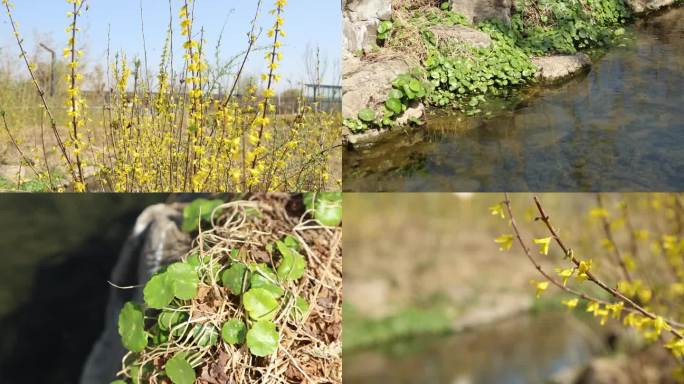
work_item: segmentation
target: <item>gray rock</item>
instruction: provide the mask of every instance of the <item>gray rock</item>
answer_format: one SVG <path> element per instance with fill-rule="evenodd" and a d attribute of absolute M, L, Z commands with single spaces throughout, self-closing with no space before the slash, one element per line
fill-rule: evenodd
<path fill-rule="evenodd" d="M 349 134 L 344 138 L 345 144 L 347 144 L 354 148 L 357 148 L 371 144 L 377 141 L 379 137 L 390 131 L 386 128 L 382 129 L 375 129 L 369 130 L 365 132 L 354 134 Z"/>
<path fill-rule="evenodd" d="M 182 217 L 181 211 L 169 205 L 159 204 L 147 208 L 138 218 L 131 234 L 126 241 L 111 276 L 111 282 L 119 286 L 133 286 L 144 285 L 155 272 L 162 266 L 178 260 L 189 250 L 190 236 L 179 229 Z M 142 287 L 131 290 L 111 287 L 105 317 L 105 329 L 94 346 L 84 366 L 79 384 L 95 384 L 108 383 L 114 380 L 117 372 L 121 369 L 121 359 L 126 353 L 118 333 L 118 315 L 125 302 L 131 300 L 142 303 Z"/>
<path fill-rule="evenodd" d="M 642 14 L 652 12 L 660 9 L 674 4 L 676 0 L 626 0 L 627 5 L 637 14 Z"/>
<path fill-rule="evenodd" d="M 367 51 L 376 45 L 377 35 L 377 30 L 380 20 L 360 21 L 353 22 L 345 17 L 343 20 L 343 45 L 346 51 L 353 53 L 361 51 Z"/>
<path fill-rule="evenodd" d="M 462 14 L 471 22 L 476 23 L 490 19 L 497 19 L 510 24 L 511 11 L 512 5 L 512 0 L 450 0 L 452 11 Z"/>
<path fill-rule="evenodd" d="M 367 107 L 375 108 L 385 101 L 388 93 L 392 87 L 391 82 L 402 73 L 406 73 L 409 69 L 409 65 L 402 59 L 391 59 L 372 62 L 363 61 L 355 57 L 345 56 L 343 63 L 344 70 L 342 83 L 343 87 L 343 94 L 342 99 L 343 107 L 342 109 L 344 118 L 353 118 L 362 109 Z"/>
<path fill-rule="evenodd" d="M 538 68 L 537 75 L 542 81 L 551 83 L 561 81 L 577 74 L 591 65 L 591 61 L 588 55 L 581 53 L 573 55 L 558 55 L 539 57 L 533 57 L 532 62 Z"/>
<path fill-rule="evenodd" d="M 392 13 L 392 9 L 391 0 L 348 0 L 343 2 L 343 44 L 344 50 L 354 53 L 363 50 L 368 50 L 375 46 L 377 37 L 377 27 L 381 21 L 391 19 Z"/>
<path fill-rule="evenodd" d="M 347 2 L 344 9 L 346 14 L 351 21 L 390 20 L 392 15 L 392 7 L 391 0 L 352 0 Z"/>
<path fill-rule="evenodd" d="M 425 108 L 423 104 L 419 102 L 415 102 L 396 120 L 396 124 L 402 126 L 408 124 L 411 120 L 416 119 L 420 119 L 424 116 L 425 112 Z"/>
<path fill-rule="evenodd" d="M 486 48 L 492 45 L 492 40 L 490 35 L 481 31 L 460 25 L 448 26 L 440 26 L 430 27 L 430 31 L 436 36 L 439 41 L 449 40 L 458 42 L 478 48 Z"/>

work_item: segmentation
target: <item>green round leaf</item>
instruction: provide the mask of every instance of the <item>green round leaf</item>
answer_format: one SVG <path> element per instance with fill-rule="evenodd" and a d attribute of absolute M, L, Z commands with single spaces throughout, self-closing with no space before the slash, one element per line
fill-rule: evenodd
<path fill-rule="evenodd" d="M 247 344 L 252 354 L 260 357 L 271 355 L 277 351 L 279 336 L 275 324 L 271 321 L 259 321 L 253 325 L 251 329 L 247 333 L 246 338 Z"/>
<path fill-rule="evenodd" d="M 218 339 L 218 331 L 213 325 L 209 323 L 203 324 L 196 324 L 192 331 L 192 335 L 198 346 L 203 347 L 212 346 L 216 344 Z"/>
<path fill-rule="evenodd" d="M 196 296 L 199 282 L 199 278 L 196 270 L 190 265 L 186 263 L 178 262 L 169 266 L 166 273 L 168 275 L 167 280 L 170 284 L 172 288 L 174 296 L 182 300 L 191 300 Z"/>
<path fill-rule="evenodd" d="M 321 200 L 317 202 L 314 216 L 320 223 L 326 226 L 337 226 L 341 223 L 342 219 L 342 206 L 341 201 L 335 201 Z"/>
<path fill-rule="evenodd" d="M 373 122 L 375 118 L 375 113 L 372 109 L 368 108 L 366 108 L 361 110 L 358 114 L 358 118 L 362 121 L 367 122 L 365 123 Z"/>
<path fill-rule="evenodd" d="M 236 263 L 229 268 L 224 271 L 222 275 L 222 280 L 223 286 L 227 288 L 235 295 L 239 295 L 249 288 L 250 284 L 249 279 L 249 272 L 246 265 L 240 263 Z"/>
<path fill-rule="evenodd" d="M 245 339 L 246 330 L 246 326 L 242 320 L 236 319 L 229 319 L 222 327 L 221 334 L 224 341 L 231 345 L 240 344 L 244 343 Z"/>
<path fill-rule="evenodd" d="M 300 249 L 300 245 L 298 240 L 294 237 L 290 235 L 288 235 L 284 238 L 283 242 L 287 247 L 297 251 Z"/>
<path fill-rule="evenodd" d="M 409 82 L 409 86 L 412 91 L 417 93 L 421 91 L 423 88 L 423 87 L 419 80 L 415 79 L 413 79 Z"/>
<path fill-rule="evenodd" d="M 389 98 L 385 103 L 386 107 L 393 112 L 397 114 L 401 113 L 402 111 L 402 104 L 400 100 L 396 98 Z"/>
<path fill-rule="evenodd" d="M 381 22 L 378 27 L 378 33 L 383 34 L 391 30 L 393 26 L 393 23 L 390 21 L 386 20 Z"/>
<path fill-rule="evenodd" d="M 116 380 L 110 383 L 111 384 L 128 384 L 123 380 Z"/>
<path fill-rule="evenodd" d="M 278 306 L 278 302 L 271 292 L 262 288 L 252 288 L 243 295 L 243 304 L 251 319 L 257 320 L 272 319 L 276 314 Z"/>
<path fill-rule="evenodd" d="M 201 220 L 208 221 L 211 219 L 211 215 L 214 210 L 224 202 L 218 199 L 214 200 L 210 200 L 201 198 L 195 200 L 184 208 L 183 213 L 183 217 L 182 230 L 188 232 L 198 229 Z"/>
<path fill-rule="evenodd" d="M 276 275 L 270 267 L 263 263 L 259 263 L 254 266 L 254 271 L 251 276 L 250 282 L 251 288 L 262 288 L 268 291 L 276 298 L 278 298 L 283 295 L 284 291 L 281 287 L 276 284 L 278 280 Z"/>
<path fill-rule="evenodd" d="M 389 92 L 388 97 L 389 98 L 402 99 L 404 95 L 402 91 L 397 89 L 393 89 Z"/>
<path fill-rule="evenodd" d="M 283 242 L 277 240 L 276 245 L 282 256 L 282 259 L 277 269 L 277 276 L 282 280 L 296 280 L 302 277 L 306 268 L 306 262 L 303 256 L 285 245 Z"/>
<path fill-rule="evenodd" d="M 131 302 L 127 302 L 122 309 L 119 315 L 118 328 L 119 335 L 121 336 L 123 345 L 129 350 L 133 352 L 140 352 L 144 350 L 148 342 L 147 334 L 144 329 L 144 319 L 143 310 L 137 305 Z"/>
<path fill-rule="evenodd" d="M 164 311 L 159 314 L 157 321 L 160 329 L 166 331 L 168 331 L 179 324 L 187 320 L 189 316 L 186 312 L 174 311 Z"/>
<path fill-rule="evenodd" d="M 171 302 L 174 296 L 171 285 L 168 283 L 167 274 L 165 271 L 164 273 L 160 273 L 152 277 L 147 283 L 143 291 L 144 296 L 144 300 L 148 307 L 156 309 L 162 309 L 168 306 Z"/>
<path fill-rule="evenodd" d="M 166 374 L 174 384 L 193 384 L 197 378 L 194 370 L 190 364 L 187 361 L 184 353 L 178 353 L 166 362 L 165 371 Z"/>

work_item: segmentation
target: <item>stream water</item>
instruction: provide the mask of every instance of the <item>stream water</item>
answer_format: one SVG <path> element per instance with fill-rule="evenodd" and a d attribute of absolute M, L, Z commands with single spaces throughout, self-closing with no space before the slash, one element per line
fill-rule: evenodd
<path fill-rule="evenodd" d="M 434 336 L 401 341 L 373 349 L 344 355 L 344 373 L 345 383 L 358 384 L 384 383 L 403 384 L 415 383 L 436 384 L 509 384 L 543 383 L 567 369 L 572 369 L 587 363 L 592 357 L 602 352 L 604 347 L 601 334 L 595 323 L 582 321 L 570 315 L 555 313 L 528 315 L 500 322 L 494 325 L 449 336 Z"/>
<path fill-rule="evenodd" d="M 503 109 L 487 117 L 430 116 L 425 127 L 390 134 L 371 147 L 345 151 L 344 156 L 344 189 L 351 191 L 501 191 L 550 191 L 681 190 L 684 186 L 684 76 L 684 9 L 680 7 L 642 21 L 628 28 L 635 40 L 623 47 L 612 48 L 603 56 L 597 59 L 589 72 L 557 87 L 534 87 L 524 90 Z"/>

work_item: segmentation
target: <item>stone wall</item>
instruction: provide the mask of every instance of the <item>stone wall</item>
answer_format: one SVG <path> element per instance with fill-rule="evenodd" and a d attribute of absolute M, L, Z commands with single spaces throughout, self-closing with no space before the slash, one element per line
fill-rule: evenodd
<path fill-rule="evenodd" d="M 381 21 L 390 20 L 392 15 L 392 11 L 391 0 L 342 0 L 343 14 L 343 43 L 345 54 L 352 54 L 359 51 L 370 49 L 375 45 L 377 36 L 377 28 Z"/>

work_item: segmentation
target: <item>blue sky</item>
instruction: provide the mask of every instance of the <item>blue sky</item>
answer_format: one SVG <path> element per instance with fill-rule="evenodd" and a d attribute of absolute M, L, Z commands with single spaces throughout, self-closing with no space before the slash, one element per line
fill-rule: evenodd
<path fill-rule="evenodd" d="M 284 15 L 286 36 L 282 50 L 284 57 L 280 71 L 284 79 L 281 88 L 287 85 L 286 79 L 297 82 L 305 79 L 304 56 L 307 45 L 321 47 L 321 54 L 329 61 L 325 83 L 338 82 L 333 79 L 339 76 L 341 41 L 341 13 L 339 0 L 289 0 Z M 140 0 L 90 0 L 90 9 L 80 21 L 87 64 L 106 63 L 107 29 L 111 25 L 111 50 L 124 50 L 129 57 L 144 56 L 140 22 Z M 245 49 L 250 22 L 254 15 L 257 0 L 195 0 L 195 34 L 204 26 L 208 48 L 207 57 L 212 64 L 217 39 L 225 23 L 221 58 L 229 58 Z M 26 41 L 26 48 L 32 53 L 38 39 L 49 36 L 53 46 L 60 53 L 66 44 L 65 28 L 69 24 L 66 15 L 70 5 L 64 0 L 14 0 L 15 7 L 14 16 Z M 153 70 L 157 67 L 169 20 L 169 0 L 142 0 L 149 67 Z M 16 57 L 17 52 L 7 17 L 3 11 L 0 17 L 0 55 L 4 61 Z M 265 32 L 274 20 L 268 12 L 273 6 L 274 0 L 264 0 L 258 23 L 265 29 L 260 44 L 268 44 Z M 264 71 L 266 66 L 262 53 L 254 54 L 247 66 L 249 74 L 258 74 Z M 178 26 L 178 14 L 182 0 L 172 0 L 176 50 L 180 45 Z M 177 59 L 177 68 L 181 65 Z"/>

